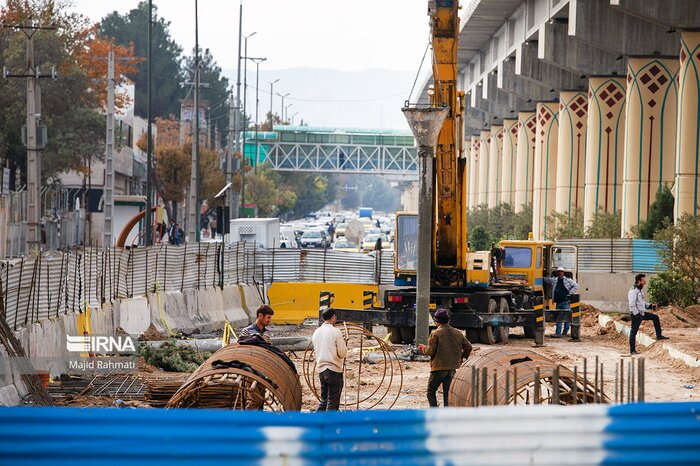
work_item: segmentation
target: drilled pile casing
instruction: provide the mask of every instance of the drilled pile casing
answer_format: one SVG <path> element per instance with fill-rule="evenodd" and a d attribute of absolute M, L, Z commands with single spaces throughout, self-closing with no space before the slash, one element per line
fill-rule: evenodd
<path fill-rule="evenodd" d="M 540 378 L 549 378 L 553 376 L 554 369 L 557 365 L 554 361 L 533 351 L 528 350 L 496 349 L 480 352 L 465 363 L 456 373 L 450 386 L 449 399 L 449 406 L 473 407 L 472 390 L 472 368 L 479 371 L 479 378 L 484 367 L 487 369 L 487 400 L 493 405 L 493 375 L 496 370 L 497 390 L 497 404 L 502 405 L 508 403 L 507 395 L 505 391 L 506 381 L 506 373 L 509 373 L 510 394 L 512 394 L 513 386 L 513 367 L 517 367 L 517 376 L 516 387 L 522 387 L 534 382 L 536 375 L 536 369 L 539 368 Z M 573 372 L 567 368 L 559 366 L 559 372 L 560 378 L 574 378 Z M 481 393 L 481 381 L 477 392 Z"/>
<path fill-rule="evenodd" d="M 217 351 L 193 372 L 168 403 L 166 407 L 230 408 L 228 409 L 238 409 L 235 404 L 236 387 L 230 383 L 240 376 L 249 381 L 254 381 L 272 393 L 281 411 L 299 411 L 302 405 L 302 392 L 299 377 L 284 360 L 265 348 L 251 345 L 232 344 Z M 238 361 L 248 365 L 263 375 L 264 377 L 243 369 L 226 367 L 213 369 L 212 365 L 217 359 L 225 362 Z"/>

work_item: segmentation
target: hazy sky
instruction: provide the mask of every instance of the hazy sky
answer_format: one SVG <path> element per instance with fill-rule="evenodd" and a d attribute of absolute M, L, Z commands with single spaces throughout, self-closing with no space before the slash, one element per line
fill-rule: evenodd
<path fill-rule="evenodd" d="M 244 0 L 243 5 L 243 35 L 257 33 L 248 40 L 248 56 L 268 57 L 268 61 L 261 65 L 261 69 L 282 69 L 296 67 L 313 67 L 343 70 L 360 70 L 368 68 L 383 68 L 395 70 L 417 70 L 428 38 L 427 0 Z M 236 68 L 240 1 L 234 0 L 199 0 L 199 40 L 201 48 L 209 48 L 221 68 Z M 170 31 L 172 37 L 189 53 L 194 48 L 194 0 L 153 0 L 158 9 L 158 15 L 171 22 Z M 126 12 L 138 5 L 138 0 L 74 0 L 76 9 L 96 22 L 112 11 Z"/>
<path fill-rule="evenodd" d="M 256 34 L 248 39 L 248 56 L 268 58 L 260 66 L 262 116 L 270 104 L 269 82 L 281 78 L 274 91 L 282 94 L 291 93 L 285 103 L 293 103 L 289 116 L 297 113 L 296 122 L 303 120 L 317 126 L 409 129 L 400 110 L 409 93 L 428 41 L 427 0 L 243 0 L 243 35 Z M 209 48 L 218 64 L 233 85 L 237 65 L 240 0 L 199 0 L 199 41 L 201 49 Z M 170 22 L 170 36 L 189 54 L 194 49 L 194 0 L 153 0 L 158 15 Z M 75 10 L 97 22 L 113 11 L 123 14 L 138 6 L 139 0 L 73 0 Z M 255 81 L 254 65 L 248 64 L 248 84 Z M 321 72 L 301 68 L 316 68 L 347 71 L 352 73 Z M 279 97 L 273 96 L 275 113 L 280 103 Z M 250 109 L 252 97 L 249 92 L 247 99 Z M 393 70 L 389 72 L 371 71 L 376 69 Z"/>

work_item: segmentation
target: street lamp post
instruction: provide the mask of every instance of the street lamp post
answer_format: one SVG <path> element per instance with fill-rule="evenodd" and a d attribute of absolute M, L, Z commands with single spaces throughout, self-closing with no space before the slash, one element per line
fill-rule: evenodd
<path fill-rule="evenodd" d="M 259 143 L 258 139 L 259 119 L 259 64 L 267 59 L 266 58 L 246 57 L 246 59 L 249 59 L 255 63 L 256 67 L 256 94 L 255 117 L 255 130 L 254 134 L 255 142 L 255 150 L 253 164 L 254 171 L 253 188 L 253 200 L 255 205 L 256 213 L 257 214 L 256 184 L 257 170 L 257 166 L 259 159 Z"/>
<path fill-rule="evenodd" d="M 245 142 L 247 127 L 246 121 L 247 117 L 246 111 L 247 105 L 247 42 L 249 38 L 255 35 L 258 32 L 256 31 L 244 37 L 244 86 L 243 109 L 243 113 L 242 118 L 243 122 L 242 141 L 241 179 L 241 211 L 239 217 L 245 217 L 245 182 L 246 168 L 245 170 L 246 162 L 246 144 Z"/>
<path fill-rule="evenodd" d="M 285 124 L 284 113 L 285 106 L 284 105 L 284 100 L 288 95 L 289 97 L 290 93 L 287 93 L 283 95 L 279 93 L 276 94 L 280 97 L 281 97 L 281 108 L 280 117 L 282 124 Z"/>
<path fill-rule="evenodd" d="M 294 113 L 291 118 L 291 123 L 293 127 L 294 125 L 294 120 L 295 116 L 299 114 L 300 112 L 298 112 L 298 111 Z"/>
<path fill-rule="evenodd" d="M 273 81 L 270 82 L 270 110 L 269 114 L 270 130 L 271 132 L 273 129 L 273 120 L 272 116 L 273 108 L 273 95 L 274 97 L 273 88 L 274 84 L 280 81 L 279 77 Z"/>
<path fill-rule="evenodd" d="M 284 107 L 285 121 L 289 120 L 288 119 L 288 110 L 293 104 L 294 103 L 290 103 L 290 104 Z"/>

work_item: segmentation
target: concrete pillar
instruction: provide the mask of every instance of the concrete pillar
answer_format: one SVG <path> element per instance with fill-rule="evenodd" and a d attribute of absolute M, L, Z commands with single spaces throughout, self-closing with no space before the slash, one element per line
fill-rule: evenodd
<path fill-rule="evenodd" d="M 556 195 L 556 212 L 561 213 L 566 213 L 570 216 L 575 209 L 583 208 L 584 200 L 584 180 L 587 114 L 587 97 L 584 91 L 562 91 L 560 95 L 557 168 Z"/>
<path fill-rule="evenodd" d="M 479 167 L 480 147 L 480 138 L 477 136 L 473 136 L 470 141 L 469 177 L 469 182 L 468 191 L 470 194 L 468 205 L 468 209 L 472 209 L 478 206 Z"/>
<path fill-rule="evenodd" d="M 677 58 L 643 57 L 632 57 L 628 60 L 627 83 L 627 96 L 625 110 L 626 121 L 622 205 L 622 235 L 630 233 L 632 228 L 647 218 L 649 207 L 654 201 L 656 191 L 661 190 L 665 184 L 673 185 L 675 176 L 677 113 L 677 86 L 676 81 L 679 65 Z"/>
<path fill-rule="evenodd" d="M 503 150 L 500 189 L 500 202 L 514 207 L 515 185 L 515 179 L 517 171 L 517 147 L 518 119 L 504 119 L 503 138 Z"/>
<path fill-rule="evenodd" d="M 537 104 L 536 111 L 536 137 L 534 163 L 535 173 L 533 187 L 533 234 L 535 239 L 542 240 L 547 240 L 547 217 L 555 211 L 556 203 L 557 148 L 558 144 L 558 102 L 542 102 Z"/>
<path fill-rule="evenodd" d="M 478 194 L 477 198 L 478 206 L 485 205 L 488 203 L 487 194 L 488 192 L 487 181 L 489 177 L 489 155 L 490 131 L 481 131 L 479 141 L 479 159 L 478 176 L 479 180 L 478 185 Z"/>
<path fill-rule="evenodd" d="M 489 163 L 487 184 L 488 188 L 487 198 L 488 208 L 493 208 L 498 205 L 500 197 L 500 178 L 502 162 L 503 136 L 503 125 L 493 125 L 491 129 L 491 134 L 489 144 Z"/>
<path fill-rule="evenodd" d="M 522 211 L 525 205 L 531 204 L 533 199 L 534 163 L 534 159 L 536 136 L 536 120 L 534 112 L 520 112 L 518 115 L 518 130 L 517 159 L 516 163 L 517 169 L 514 207 L 516 212 Z"/>
<path fill-rule="evenodd" d="M 698 216 L 699 174 L 698 167 L 700 163 L 700 32 L 681 32 L 680 66 L 678 75 L 679 81 L 677 148 L 675 195 L 675 219 L 680 218 L 685 212 Z"/>
<path fill-rule="evenodd" d="M 623 163 L 624 155 L 624 137 L 625 117 L 624 113 L 625 95 L 625 80 L 621 77 L 589 77 L 589 102 L 586 151 L 586 163 L 584 213 L 584 225 L 588 227 L 599 211 L 615 212 L 621 208 Z"/>

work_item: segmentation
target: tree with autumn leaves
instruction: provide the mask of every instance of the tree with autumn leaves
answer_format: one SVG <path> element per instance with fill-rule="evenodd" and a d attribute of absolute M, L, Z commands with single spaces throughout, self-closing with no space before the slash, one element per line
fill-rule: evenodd
<path fill-rule="evenodd" d="M 106 121 L 102 109 L 106 100 L 107 50 L 111 47 L 116 56 L 116 75 L 121 76 L 130 72 L 138 62 L 133 55 L 133 48 L 119 46 L 98 35 L 98 25 L 91 25 L 86 17 L 69 11 L 70 2 L 63 0 L 7 0 L 0 9 L 0 23 L 7 25 L 23 25 L 31 19 L 35 25 L 51 26 L 56 29 L 37 31 L 34 36 L 35 65 L 44 73 L 56 66 L 58 78 L 41 80 L 41 120 L 48 128 L 48 144 L 42 153 L 42 182 L 58 173 L 69 170 L 85 172 L 89 158 L 103 158 Z M 22 79 L 2 79 L 0 83 L 0 152 L 3 165 L 11 169 L 12 173 L 18 168 L 23 179 L 11 180 L 14 187 L 23 184 L 26 172 L 26 150 L 21 139 L 21 129 L 26 120 L 26 82 Z M 0 65 L 17 74 L 26 72 L 26 40 L 24 34 L 13 28 L 0 28 Z M 117 109 L 129 103 L 126 95 L 117 95 Z"/>

